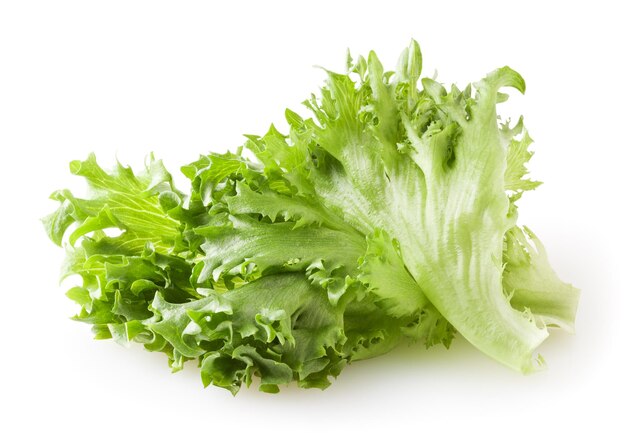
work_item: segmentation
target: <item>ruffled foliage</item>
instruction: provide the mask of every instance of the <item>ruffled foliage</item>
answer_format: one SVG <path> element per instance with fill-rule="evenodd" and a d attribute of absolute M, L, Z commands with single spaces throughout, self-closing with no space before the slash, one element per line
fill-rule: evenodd
<path fill-rule="evenodd" d="M 182 369 L 186 361 L 197 360 L 204 384 L 224 387 L 234 393 L 257 377 L 264 392 L 278 392 L 278 386 L 295 381 L 302 387 L 326 388 L 347 363 L 385 353 L 406 339 L 429 347 L 440 343 L 448 348 L 457 331 L 486 354 L 519 371 L 530 371 L 534 351 L 547 335 L 546 325 L 572 329 L 579 291 L 560 281 L 548 263 L 543 246 L 529 229 L 517 227 L 516 200 L 540 184 L 527 178 L 530 140 L 521 120 L 513 127 L 497 118 L 496 105 L 507 98 L 499 89 L 508 86 L 523 92 L 526 86 L 520 75 L 507 66 L 462 89 L 420 77 L 423 62 L 418 44 L 414 42 L 402 53 L 396 71 L 385 71 L 374 53 L 349 61 L 346 74 L 330 72 L 324 88 L 304 103 L 313 115 L 307 119 L 287 109 L 288 131 L 285 135 L 272 126 L 264 136 L 249 135 L 244 147 L 235 153 L 209 154 L 182 168 L 192 187 L 189 194 L 177 190 L 162 163 L 151 158 L 140 175 L 119 164 L 111 173 L 102 169 L 93 157 L 70 164 L 71 171 L 87 180 L 91 193 L 84 200 L 65 190 L 52 194 L 60 208 L 43 220 L 50 239 L 68 251 L 62 276 L 79 275 L 83 282 L 66 293 L 82 307 L 74 319 L 92 324 L 96 338 L 141 343 L 149 350 L 165 352 L 174 371 Z"/>

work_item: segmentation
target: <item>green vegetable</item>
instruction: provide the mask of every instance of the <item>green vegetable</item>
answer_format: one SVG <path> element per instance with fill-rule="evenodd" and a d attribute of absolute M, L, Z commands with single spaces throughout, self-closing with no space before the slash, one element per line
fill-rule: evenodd
<path fill-rule="evenodd" d="M 56 191 L 51 197 L 61 203 L 58 210 L 43 220 L 50 239 L 68 250 L 63 276 L 80 275 L 83 283 L 66 294 L 82 307 L 75 319 L 92 324 L 96 339 L 111 338 L 120 343 L 141 342 L 148 350 L 165 352 L 174 371 L 180 370 L 187 360 L 198 360 L 204 384 L 224 387 L 234 393 L 258 376 L 261 391 L 278 392 L 278 386 L 295 380 L 300 386 L 325 388 L 347 363 L 388 352 L 404 340 L 448 347 L 457 332 L 483 352 L 517 371 L 530 372 L 541 359 L 535 352 L 548 335 L 548 326 L 573 330 L 579 290 L 560 281 L 548 263 L 544 248 L 531 230 L 517 226 L 517 199 L 540 184 L 527 178 L 530 139 L 521 119 L 513 126 L 499 119 L 496 107 L 507 98 L 500 90 L 508 86 L 524 93 L 524 79 L 507 66 L 462 89 L 425 78 L 419 80 L 423 57 L 414 40 L 401 56 L 396 71 L 386 73 L 375 54 L 348 60 L 347 74 L 330 73 L 321 92 L 304 103 L 314 116 L 307 119 L 287 109 L 288 134 L 281 133 L 273 125 L 263 137 L 249 135 L 245 147 L 236 153 L 208 154 L 181 169 L 193 184 L 189 194 L 177 190 L 162 163 L 152 158 L 140 176 L 119 164 L 111 173 L 101 169 L 93 155 L 83 162 L 72 162 L 70 171 L 85 178 L 92 190 L 88 199 L 75 198 L 69 191 Z"/>

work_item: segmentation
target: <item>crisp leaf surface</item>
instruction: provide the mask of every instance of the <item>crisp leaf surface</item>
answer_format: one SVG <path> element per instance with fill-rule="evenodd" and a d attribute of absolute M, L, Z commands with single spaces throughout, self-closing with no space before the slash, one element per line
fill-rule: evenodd
<path fill-rule="evenodd" d="M 150 158 L 141 174 L 119 164 L 110 172 L 100 167 L 93 156 L 70 163 L 71 172 L 86 179 L 90 190 L 85 199 L 61 189 L 51 195 L 60 207 L 42 221 L 50 239 L 67 250 L 61 277 L 78 276 L 83 281 L 66 292 L 81 308 L 75 319 L 92 325 L 96 339 L 111 339 L 123 345 L 140 342 L 147 350 L 165 353 L 173 371 L 181 370 L 190 359 L 199 365 L 203 384 L 225 388 L 234 393 L 258 377 L 262 392 L 278 392 L 279 386 L 294 382 L 305 388 L 325 388 L 350 362 L 382 355 L 407 340 L 429 347 L 438 344 L 448 347 L 459 334 L 487 355 L 518 371 L 528 372 L 536 368 L 535 353 L 553 326 L 572 332 L 580 291 L 560 280 L 549 264 L 544 246 L 530 230 L 517 224 L 518 198 L 541 184 L 527 175 L 532 141 L 521 118 L 514 126 L 500 120 L 497 106 L 507 100 L 504 88 L 525 92 L 525 80 L 510 67 L 501 68 L 462 88 L 422 77 L 422 50 L 414 40 L 401 55 L 395 71 L 386 71 L 375 53 L 347 59 L 347 73 L 327 72 L 327 80 L 318 93 L 305 102 L 308 116 L 286 109 L 287 132 L 280 132 L 273 124 L 264 135 L 246 135 L 245 144 L 234 153 L 204 155 L 180 170 L 191 182 L 190 192 L 179 192 L 161 161 Z"/>

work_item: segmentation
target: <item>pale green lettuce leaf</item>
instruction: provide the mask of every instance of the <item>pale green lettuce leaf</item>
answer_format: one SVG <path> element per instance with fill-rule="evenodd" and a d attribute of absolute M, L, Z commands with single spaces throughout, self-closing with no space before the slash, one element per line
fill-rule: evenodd
<path fill-rule="evenodd" d="M 406 268 L 417 283 L 415 295 L 421 290 L 427 298 L 457 330 L 479 349 L 510 367 L 526 372 L 533 368 L 533 354 L 548 333 L 529 311 L 520 311 L 511 306 L 503 286 L 503 243 L 506 232 L 516 223 L 507 192 L 533 188 L 532 182 L 518 182 L 525 174 L 528 138 L 515 139 L 508 127 L 499 122 L 495 105 L 506 98 L 498 91 L 506 85 L 524 92 L 525 84 L 520 75 L 508 67 L 497 70 L 464 91 L 452 86 L 449 90 L 432 79 L 423 79 L 419 90 L 413 73 L 418 67 L 408 65 L 408 59 L 420 59 L 417 46 L 412 44 L 398 74 L 384 73 L 376 55 L 371 53 L 361 83 L 355 83 L 350 76 L 329 72 L 327 86 L 307 104 L 314 112 L 317 123 L 301 122 L 297 128 L 309 128 L 310 134 L 296 136 L 313 139 L 306 144 L 294 144 L 295 150 L 309 147 L 311 158 L 307 174 L 317 194 L 330 209 L 342 209 L 347 222 L 364 234 L 372 234 L 378 227 L 398 241 Z"/>
<path fill-rule="evenodd" d="M 528 227 L 520 228 L 515 226 L 506 233 L 504 259 L 506 263 L 503 278 L 503 284 L 509 295 L 512 306 L 520 310 L 529 310 L 546 325 L 559 327 L 569 332 L 573 332 L 580 291 L 570 284 L 562 282 L 551 267 L 544 246 L 534 233 Z"/>

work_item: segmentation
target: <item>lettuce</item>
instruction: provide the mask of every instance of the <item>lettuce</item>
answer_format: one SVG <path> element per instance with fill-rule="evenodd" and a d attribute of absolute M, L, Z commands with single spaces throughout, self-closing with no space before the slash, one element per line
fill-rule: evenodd
<path fill-rule="evenodd" d="M 223 387 L 234 393 L 257 377 L 262 391 L 276 393 L 281 385 L 296 381 L 300 386 L 325 388 L 349 362 L 384 354 L 406 339 L 429 347 L 439 344 L 448 347 L 458 333 L 490 357 L 520 372 L 530 372 L 543 362 L 536 349 L 548 337 L 548 326 L 573 331 L 579 290 L 561 281 L 549 265 L 544 247 L 530 228 L 517 226 L 517 200 L 540 184 L 527 177 L 531 140 L 521 119 L 513 125 L 498 118 L 497 105 L 506 101 L 505 87 L 524 93 L 526 83 L 516 71 L 504 66 L 462 90 L 421 76 L 422 55 L 414 40 L 402 54 L 395 71 L 385 71 L 375 54 L 348 60 L 346 74 L 330 72 L 322 90 L 304 103 L 313 115 L 307 118 L 287 109 L 287 134 L 272 126 L 264 136 L 248 135 L 246 144 L 235 153 L 207 154 L 181 169 L 192 185 L 189 194 L 178 190 L 162 162 L 151 157 L 141 175 L 121 165 L 107 173 L 91 154 L 85 162 L 71 162 L 70 171 L 86 179 L 91 189 L 88 198 L 77 198 L 65 189 L 52 195 L 60 207 L 43 221 L 50 239 L 67 250 L 62 276 L 79 275 L 83 282 L 66 293 L 82 307 L 75 319 L 92 324 L 96 339 L 110 338 L 122 344 L 141 342 L 149 351 L 164 351 L 174 372 L 183 368 L 185 361 L 197 360 L 204 384 Z"/>

